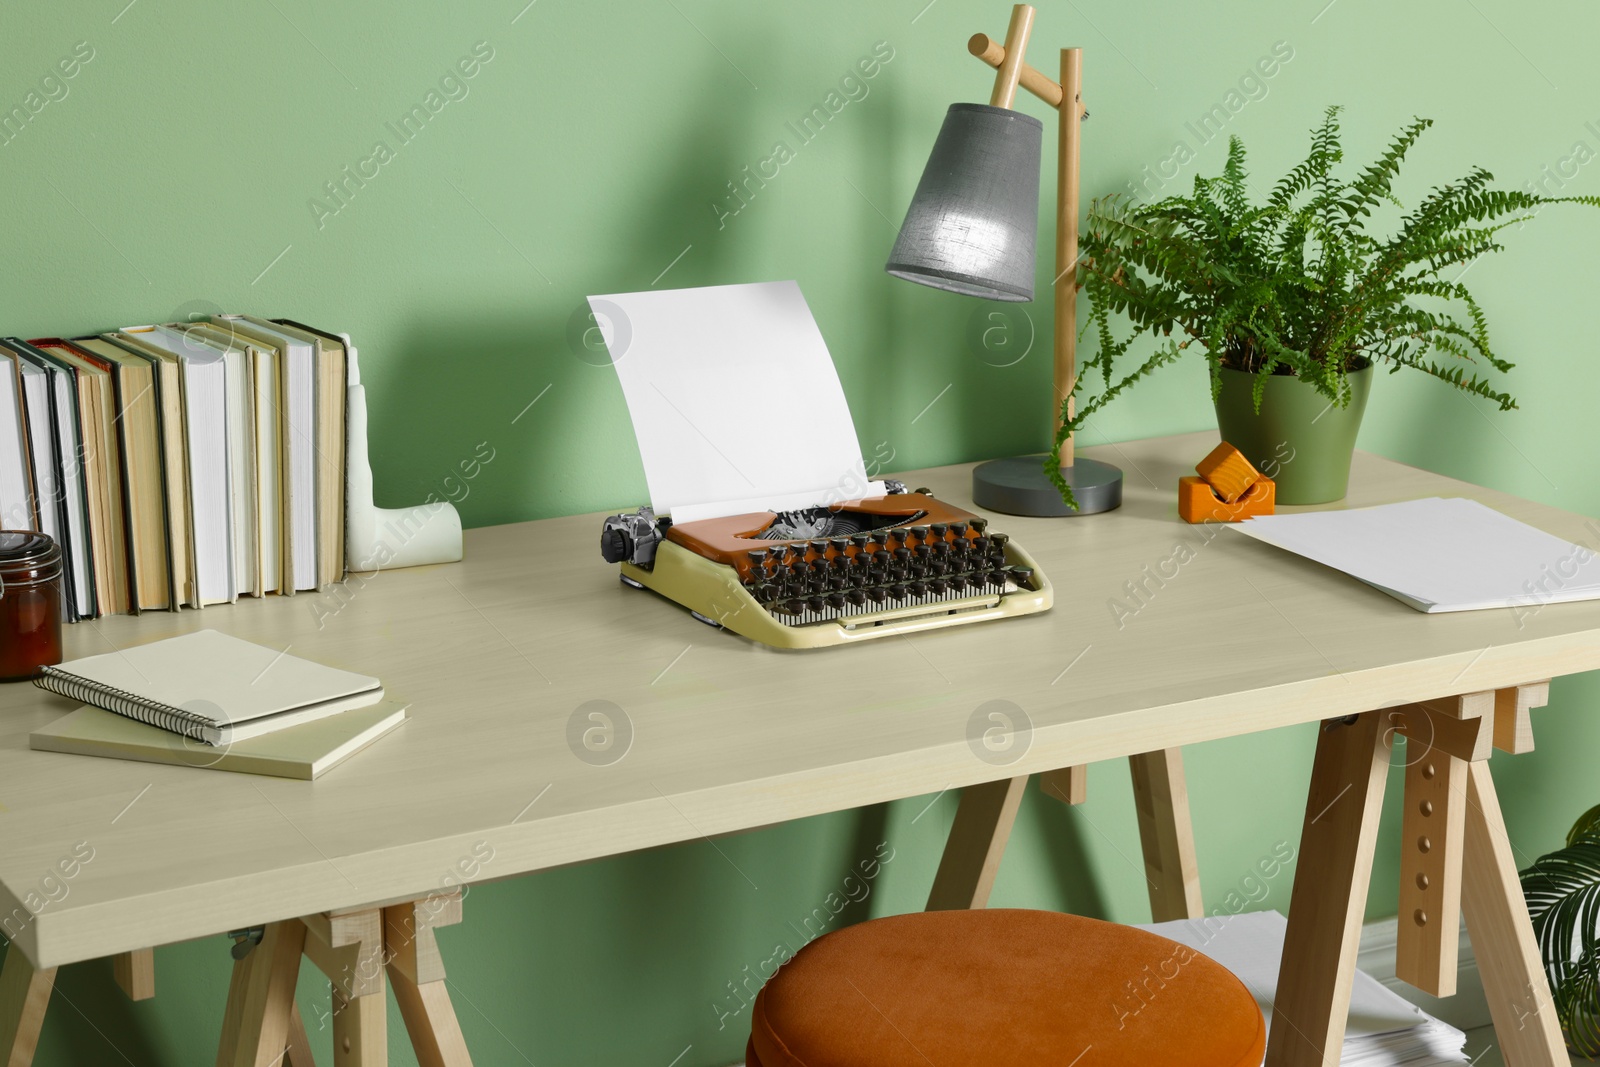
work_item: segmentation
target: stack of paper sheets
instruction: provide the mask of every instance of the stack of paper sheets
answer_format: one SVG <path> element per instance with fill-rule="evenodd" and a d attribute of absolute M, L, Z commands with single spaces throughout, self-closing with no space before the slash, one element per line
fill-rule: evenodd
<path fill-rule="evenodd" d="M 1430 613 L 1527 606 L 1600 598 L 1600 560 L 1594 551 L 1526 525 L 1476 501 L 1462 498 L 1430 498 L 1368 508 L 1257 517 L 1232 526 L 1238 532 L 1342 571 L 1421 611 Z"/>
<path fill-rule="evenodd" d="M 1430 1016 L 1360 970 L 1355 971 L 1345 1042 L 1339 1062 L 1346 1067 L 1383 1067 L 1402 1064 L 1415 1067 L 1469 1063 L 1463 1050 L 1466 1038 L 1462 1031 Z M 1193 948 L 1231 970 L 1252 992 L 1266 1017 L 1269 1033 L 1272 1026 L 1272 1002 L 1276 991 L 1287 923 L 1283 915 L 1269 911 L 1198 920 L 1182 920 L 1141 926 L 1147 930 Z"/>

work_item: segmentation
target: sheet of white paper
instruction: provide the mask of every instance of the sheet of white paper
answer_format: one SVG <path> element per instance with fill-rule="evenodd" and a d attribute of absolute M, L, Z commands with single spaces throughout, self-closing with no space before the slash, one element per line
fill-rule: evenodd
<path fill-rule="evenodd" d="M 1354 975 L 1342 1064 L 1451 1064 L 1468 1062 L 1461 1050 L 1466 1039 L 1462 1031 L 1431 1017 L 1359 969 Z M 1263 1011 L 1270 1031 L 1287 924 L 1285 916 L 1273 911 L 1140 925 L 1144 929 L 1195 949 L 1233 972 L 1249 989 Z"/>
<path fill-rule="evenodd" d="M 1370 508 L 1265 516 L 1232 525 L 1238 532 L 1341 570 L 1424 612 L 1447 612 L 1600 598 L 1600 559 L 1594 552 L 1517 521 L 1476 501 L 1460 498 L 1428 498 Z"/>
<path fill-rule="evenodd" d="M 826 344 L 795 281 L 591 296 L 588 302 L 606 343 L 631 414 L 654 510 L 680 521 L 835 501 L 883 493 L 882 483 L 869 483 L 848 405 Z"/>

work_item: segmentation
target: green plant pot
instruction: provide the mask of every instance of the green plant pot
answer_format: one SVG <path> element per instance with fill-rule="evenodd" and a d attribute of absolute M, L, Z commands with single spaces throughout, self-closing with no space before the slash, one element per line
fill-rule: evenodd
<path fill-rule="evenodd" d="M 1314 504 L 1340 500 L 1346 495 L 1353 451 L 1371 386 L 1372 366 L 1349 373 L 1353 396 L 1349 406 L 1338 408 L 1312 386 L 1291 375 L 1274 375 L 1267 381 L 1259 414 L 1252 404 L 1253 374 L 1224 368 L 1221 372 L 1221 388 L 1215 404 L 1221 438 L 1239 449 L 1259 470 L 1276 481 L 1276 502 L 1285 505 Z"/>

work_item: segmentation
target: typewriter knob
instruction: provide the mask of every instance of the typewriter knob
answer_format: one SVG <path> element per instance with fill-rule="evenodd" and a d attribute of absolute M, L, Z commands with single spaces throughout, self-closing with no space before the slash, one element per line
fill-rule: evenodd
<path fill-rule="evenodd" d="M 860 607 L 865 603 L 867 598 L 865 593 L 858 589 L 853 589 L 846 592 L 844 595 L 845 600 L 853 606 Z"/>
<path fill-rule="evenodd" d="M 958 539 L 964 539 L 966 535 L 969 523 L 958 521 L 949 524 L 950 532 Z"/>
<path fill-rule="evenodd" d="M 870 538 L 868 534 L 859 532 L 849 536 L 848 540 L 855 545 L 858 551 L 864 551 Z"/>
<path fill-rule="evenodd" d="M 889 597 L 888 591 L 883 587 L 879 586 L 875 586 L 865 590 L 865 597 L 875 603 L 881 603 Z"/>
<path fill-rule="evenodd" d="M 963 576 L 958 574 L 950 576 L 947 580 L 949 587 L 956 592 L 960 592 L 965 590 L 968 584 L 967 579 Z"/>
<path fill-rule="evenodd" d="M 845 606 L 846 600 L 844 595 L 839 592 L 830 593 L 826 598 L 826 604 L 836 610 L 841 609 Z"/>
<path fill-rule="evenodd" d="M 943 594 L 948 589 L 947 584 L 944 580 L 936 578 L 932 580 L 928 583 L 928 587 L 931 592 L 935 594 Z"/>
<path fill-rule="evenodd" d="M 1007 569 L 1010 576 L 1015 583 L 1020 586 L 1029 586 L 1033 574 L 1033 570 L 1025 566 L 1013 566 Z"/>
<path fill-rule="evenodd" d="M 603 559 L 608 563 L 618 563 L 629 559 L 632 553 L 632 539 L 624 530 L 617 528 L 602 529 L 601 542 L 601 551 Z"/>
<path fill-rule="evenodd" d="M 931 490 L 925 487 L 914 489 L 913 493 L 926 496 L 932 496 Z"/>
<path fill-rule="evenodd" d="M 912 596 L 920 597 L 926 595 L 928 591 L 927 584 L 919 580 L 915 580 L 907 584 L 907 589 Z"/>
<path fill-rule="evenodd" d="M 989 536 L 991 544 L 1003 549 L 1009 540 L 1009 535 L 1002 533 L 997 533 Z"/>
<path fill-rule="evenodd" d="M 973 531 L 980 535 L 984 534 L 988 526 L 988 520 L 980 517 L 970 520 L 968 524 Z"/>
<path fill-rule="evenodd" d="M 812 596 L 805 601 L 805 606 L 810 610 L 814 612 L 821 612 L 825 606 L 825 602 L 821 596 Z"/>
<path fill-rule="evenodd" d="M 838 557 L 843 558 L 850 543 L 848 536 L 836 536 L 829 539 L 831 544 Z"/>

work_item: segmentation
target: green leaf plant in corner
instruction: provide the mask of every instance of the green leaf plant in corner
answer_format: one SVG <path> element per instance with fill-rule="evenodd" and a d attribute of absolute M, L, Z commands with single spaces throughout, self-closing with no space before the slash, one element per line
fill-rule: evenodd
<path fill-rule="evenodd" d="M 1568 834 L 1566 848 L 1542 857 L 1521 873 L 1521 882 L 1551 988 L 1553 1004 L 1570 1049 L 1579 1055 L 1592 1058 L 1600 1056 L 1600 805 L 1582 815 Z"/>
<path fill-rule="evenodd" d="M 1095 396 L 1077 398 L 1083 375 L 1062 405 L 1063 424 L 1044 467 L 1069 505 L 1077 506 L 1059 468 L 1061 445 L 1095 412 L 1128 388 L 1196 345 L 1209 362 L 1214 401 L 1226 367 L 1254 375 L 1253 398 L 1258 415 L 1268 379 L 1293 374 L 1341 409 L 1351 403 L 1350 373 L 1368 366 L 1411 367 L 1508 410 L 1517 403 L 1482 374 L 1486 366 L 1502 373 L 1513 366 L 1492 350 L 1484 314 L 1459 277 L 1478 257 L 1503 250 L 1497 234 L 1553 202 L 1600 206 L 1600 197 L 1553 197 L 1491 187 L 1493 176 L 1481 167 L 1430 191 L 1409 212 L 1390 191 L 1405 156 L 1432 121 L 1418 118 L 1400 130 L 1377 160 L 1355 175 L 1335 175 L 1342 158 L 1337 107 L 1330 107 L 1311 137 L 1310 154 L 1277 182 L 1264 203 L 1254 203 L 1249 192 L 1244 144 L 1233 136 L 1221 175 L 1195 178 L 1192 194 L 1143 204 L 1120 194 L 1094 200 L 1088 213 L 1076 280 L 1092 305 L 1082 333 L 1094 332 L 1098 348 L 1086 362 L 1102 385 Z M 1155 352 L 1119 376 L 1121 358 L 1146 334 L 1158 341 Z M 1387 202 L 1405 212 L 1387 234 L 1368 232 L 1375 210 Z M 1113 327 L 1113 317 L 1132 326 L 1123 337 Z"/>

